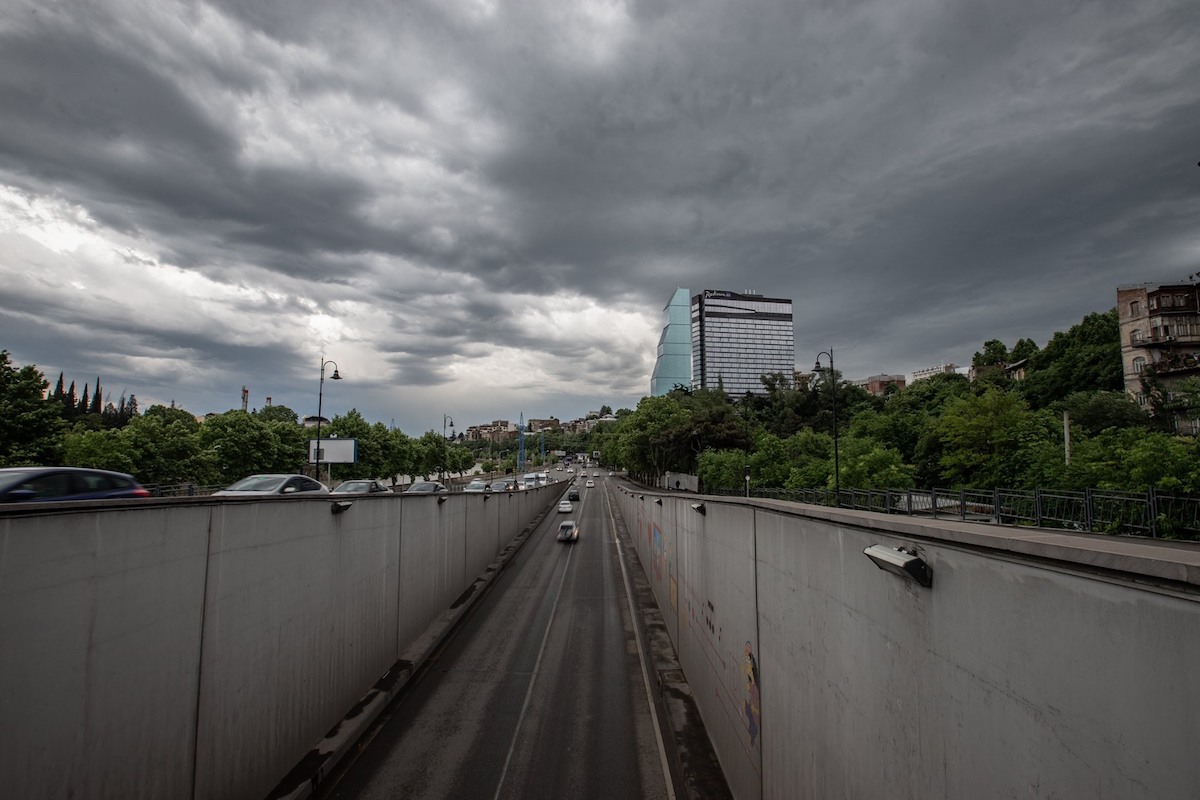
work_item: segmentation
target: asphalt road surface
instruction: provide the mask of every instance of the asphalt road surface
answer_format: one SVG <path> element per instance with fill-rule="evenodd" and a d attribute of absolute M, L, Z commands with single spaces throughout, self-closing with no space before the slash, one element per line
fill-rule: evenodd
<path fill-rule="evenodd" d="M 551 512 L 506 567 L 489 592 L 369 735 L 369 744 L 322 795 L 327 798 L 555 798 L 674 798 L 633 626 L 621 563 L 618 559 L 604 479 L 596 477 L 596 489 L 583 489 L 572 514 Z M 554 538 L 559 521 L 576 518 L 581 528 L 578 542 L 564 545 Z"/>

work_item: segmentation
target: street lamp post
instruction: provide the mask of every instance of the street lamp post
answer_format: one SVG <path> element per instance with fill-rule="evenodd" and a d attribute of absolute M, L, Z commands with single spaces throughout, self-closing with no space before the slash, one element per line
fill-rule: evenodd
<path fill-rule="evenodd" d="M 323 386 L 325 378 L 325 367 L 328 365 L 333 365 L 333 372 L 329 379 L 334 380 L 339 380 L 341 379 L 336 362 L 322 359 L 320 370 L 320 374 L 316 440 L 315 469 L 317 481 L 321 480 L 320 474 L 321 456 L 321 429 L 323 405 Z"/>
<path fill-rule="evenodd" d="M 828 351 L 822 351 L 818 354 L 814 368 L 814 372 L 819 372 L 821 368 L 820 361 L 821 356 L 827 356 L 829 361 L 829 371 L 832 402 L 834 457 L 835 497 L 835 505 L 840 508 L 840 480 L 838 436 L 836 387 L 837 379 L 834 364 L 833 349 L 832 345 Z"/>
<path fill-rule="evenodd" d="M 446 434 L 447 422 L 452 429 L 454 425 L 453 419 L 444 414 L 443 417 L 443 443 L 442 472 L 441 481 L 445 481 L 445 476 L 448 471 L 448 440 Z"/>

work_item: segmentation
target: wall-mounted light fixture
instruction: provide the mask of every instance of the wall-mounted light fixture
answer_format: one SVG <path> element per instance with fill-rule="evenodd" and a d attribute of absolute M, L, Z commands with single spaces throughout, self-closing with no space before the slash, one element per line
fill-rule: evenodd
<path fill-rule="evenodd" d="M 691 503 L 691 508 L 703 516 L 706 515 L 706 507 L 704 503 Z"/>
<path fill-rule="evenodd" d="M 639 495 L 639 499 L 642 500 L 646 499 L 644 494 L 641 495 Z"/>
<path fill-rule="evenodd" d="M 656 505 L 662 506 L 663 503 L 661 498 L 656 498 L 654 502 L 655 502 Z"/>
<path fill-rule="evenodd" d="M 349 509 L 354 504 L 349 501 L 335 501 L 331 503 L 331 513 L 335 515 L 343 513 Z"/>
<path fill-rule="evenodd" d="M 484 494 L 483 496 L 483 500 L 485 503 L 490 499 L 490 495 L 488 494 Z"/>
<path fill-rule="evenodd" d="M 446 502 L 448 498 L 444 497 L 438 497 L 437 500 L 438 504 L 440 505 Z"/>
<path fill-rule="evenodd" d="M 864 550 L 864 554 L 868 556 L 875 565 L 881 569 L 916 582 L 925 587 L 932 587 L 932 571 L 928 564 L 912 549 L 894 548 L 883 545 L 872 545 Z"/>

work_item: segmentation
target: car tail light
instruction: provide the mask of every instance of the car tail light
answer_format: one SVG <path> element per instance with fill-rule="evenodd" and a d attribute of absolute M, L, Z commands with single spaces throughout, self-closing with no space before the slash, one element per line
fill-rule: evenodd
<path fill-rule="evenodd" d="M 132 497 L 152 497 L 151 493 L 143 487 L 138 486 L 131 494 Z"/>

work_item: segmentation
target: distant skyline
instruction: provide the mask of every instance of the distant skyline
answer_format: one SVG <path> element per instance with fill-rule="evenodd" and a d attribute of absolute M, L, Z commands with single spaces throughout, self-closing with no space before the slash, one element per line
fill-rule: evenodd
<path fill-rule="evenodd" d="M 1046 341 L 1090 313 L 1114 307 L 1117 285 L 1184 281 L 1200 267 L 1200 5 L 1196 1 L 957 4 L 902 0 L 826 4 L 652 0 L 430 0 L 264 3 L 109 0 L 69 5 L 0 0 L 0 347 L 48 376 L 103 386 L 111 399 L 134 392 L 142 407 L 173 401 L 197 415 L 240 407 L 243 384 L 255 409 L 270 398 L 304 416 L 316 413 L 320 359 L 334 359 L 344 380 L 325 385 L 325 417 L 350 411 L 418 435 L 452 416 L 461 426 L 520 416 L 572 419 L 605 405 L 633 408 L 648 392 L 663 307 L 678 286 L 792 298 L 799 368 L 832 346 L 847 380 L 967 362 L 986 339 Z"/>

